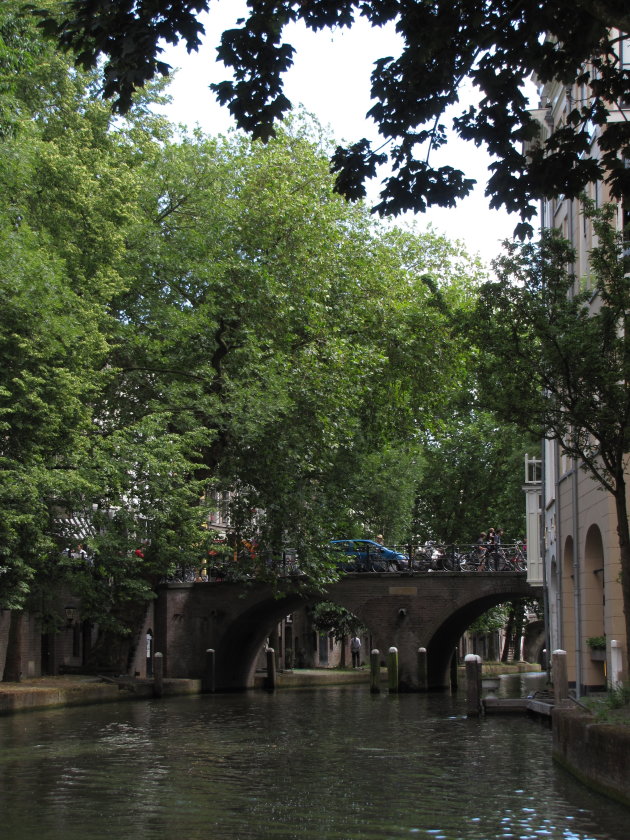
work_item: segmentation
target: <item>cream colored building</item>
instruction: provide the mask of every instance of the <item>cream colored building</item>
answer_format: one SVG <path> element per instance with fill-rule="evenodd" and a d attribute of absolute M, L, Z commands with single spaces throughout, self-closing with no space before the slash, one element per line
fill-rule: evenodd
<path fill-rule="evenodd" d="M 575 686 L 577 695 L 623 681 L 627 674 L 627 658 L 615 511 L 613 499 L 571 459 L 562 453 L 556 442 L 546 441 L 543 448 L 541 478 L 542 535 L 541 550 L 547 601 L 548 650 L 564 649 L 567 653 L 569 679 Z M 573 244 L 577 254 L 575 265 L 570 267 L 583 284 L 588 274 L 590 249 L 597 242 L 579 201 L 560 198 L 543 202 L 541 209 L 541 227 L 558 229 Z M 569 111 L 588 94 L 583 86 L 551 83 L 540 88 L 540 107 L 535 113 L 546 137 L 563 124 Z M 610 200 L 604 184 L 591 185 L 589 196 L 599 205 Z M 617 215 L 618 229 L 623 229 L 629 220 L 630 198 L 625 208 L 620 203 Z M 610 115 L 613 120 L 630 119 L 630 102 L 626 102 Z M 586 640 L 604 636 L 606 640 L 605 654 L 592 648 Z M 630 38 L 621 43 L 621 60 L 630 64 Z M 598 306 L 595 296 L 591 306 Z M 592 140 L 597 138 L 593 129 Z"/>

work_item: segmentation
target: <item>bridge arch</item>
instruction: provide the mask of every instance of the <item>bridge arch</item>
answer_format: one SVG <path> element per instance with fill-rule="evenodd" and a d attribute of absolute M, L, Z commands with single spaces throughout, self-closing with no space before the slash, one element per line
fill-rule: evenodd
<path fill-rule="evenodd" d="M 512 593 L 506 591 L 499 593 L 486 593 L 469 601 L 451 613 L 436 630 L 427 646 L 428 672 L 429 686 L 433 688 L 447 687 L 449 683 L 451 658 L 461 637 L 474 621 L 479 618 L 492 608 L 508 601 L 523 597 L 522 592 L 516 590 Z"/>
<path fill-rule="evenodd" d="M 213 648 L 216 653 L 217 688 L 227 691 L 253 687 L 256 659 L 267 636 L 280 619 L 301 607 L 322 600 L 330 600 L 348 609 L 370 629 L 375 647 L 385 653 L 391 645 L 399 649 L 401 689 L 417 689 L 417 649 L 427 647 L 430 688 L 448 687 L 450 658 L 461 635 L 474 620 L 492 606 L 511 599 L 539 594 L 526 581 L 524 573 L 445 573 L 433 574 L 349 574 L 317 593 L 306 589 L 304 580 L 287 581 L 285 593 L 279 597 L 269 586 L 251 582 L 247 585 L 222 583 L 217 585 L 201 583 L 167 584 L 159 588 L 156 606 L 156 650 L 163 652 L 166 677 L 200 677 L 203 672 L 206 649 Z"/>

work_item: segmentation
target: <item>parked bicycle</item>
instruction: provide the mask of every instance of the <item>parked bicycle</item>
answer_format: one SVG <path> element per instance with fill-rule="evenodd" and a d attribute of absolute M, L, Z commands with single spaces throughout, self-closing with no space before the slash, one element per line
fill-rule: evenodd
<path fill-rule="evenodd" d="M 475 545 L 468 551 L 460 554 L 460 571 L 471 572 L 479 572 L 484 571 L 499 572 L 512 571 L 521 572 L 526 571 L 527 566 L 525 553 L 522 543 L 517 543 L 513 545 L 498 546 Z"/>

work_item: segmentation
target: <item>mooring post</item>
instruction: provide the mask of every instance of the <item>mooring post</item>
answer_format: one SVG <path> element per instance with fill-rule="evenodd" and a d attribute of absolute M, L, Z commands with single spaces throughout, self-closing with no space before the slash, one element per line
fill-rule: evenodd
<path fill-rule="evenodd" d="M 154 670 L 153 692 L 153 696 L 157 698 L 161 698 L 163 694 L 163 655 L 160 651 L 154 654 L 153 672 Z"/>
<path fill-rule="evenodd" d="M 215 649 L 207 649 L 206 652 L 204 673 L 202 679 L 202 692 L 207 693 L 214 693 L 216 689 L 215 674 Z"/>
<path fill-rule="evenodd" d="M 371 693 L 380 693 L 380 651 L 377 649 L 372 649 L 370 655 L 370 689 Z"/>
<path fill-rule="evenodd" d="M 275 649 L 268 647 L 266 651 L 267 677 L 266 675 L 265 687 L 269 690 L 275 690 L 276 686 L 276 666 Z"/>
<path fill-rule="evenodd" d="M 417 666 L 418 686 L 418 690 L 423 692 L 427 691 L 428 683 L 427 652 L 426 647 L 420 647 L 417 652 Z"/>
<path fill-rule="evenodd" d="M 482 711 L 481 696 L 481 678 L 482 668 L 480 656 L 473 654 L 468 654 L 465 658 L 467 714 L 472 716 L 476 716 L 480 715 Z"/>
<path fill-rule="evenodd" d="M 560 705 L 569 698 L 568 683 L 567 660 L 567 652 L 561 649 L 553 650 L 552 657 L 552 678 L 555 704 Z"/>
<path fill-rule="evenodd" d="M 399 674 L 398 651 L 399 650 L 393 646 L 389 648 L 388 657 L 388 688 L 390 693 L 397 693 L 399 689 Z"/>

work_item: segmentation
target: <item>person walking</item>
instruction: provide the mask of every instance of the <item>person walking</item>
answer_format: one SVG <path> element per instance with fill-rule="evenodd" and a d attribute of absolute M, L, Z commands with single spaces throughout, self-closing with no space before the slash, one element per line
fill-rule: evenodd
<path fill-rule="evenodd" d="M 487 534 L 485 531 L 481 531 L 479 536 L 475 544 L 476 559 L 478 560 L 477 571 L 485 571 L 487 550 Z"/>
<path fill-rule="evenodd" d="M 359 637 L 355 635 L 351 640 L 350 645 L 351 654 L 352 658 L 352 666 L 353 668 L 361 666 L 360 665 L 361 641 Z"/>

